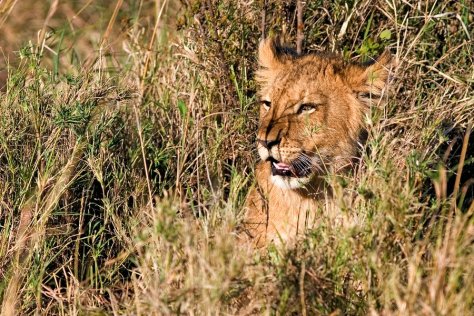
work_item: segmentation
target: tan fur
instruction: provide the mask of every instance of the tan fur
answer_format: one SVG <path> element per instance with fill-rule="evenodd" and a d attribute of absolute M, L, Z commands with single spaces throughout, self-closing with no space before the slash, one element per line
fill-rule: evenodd
<path fill-rule="evenodd" d="M 263 161 L 259 162 L 256 169 L 257 185 L 251 191 L 247 199 L 246 209 L 245 230 L 256 246 L 262 246 L 271 242 L 290 241 L 303 232 L 317 224 L 318 210 L 322 208 L 324 182 L 321 177 L 329 170 L 338 172 L 349 165 L 356 154 L 360 133 L 363 129 L 363 117 L 372 102 L 377 102 L 383 92 L 388 78 L 391 55 L 387 52 L 370 65 L 366 66 L 344 62 L 339 56 L 310 54 L 312 55 L 298 56 L 274 39 L 268 39 L 261 42 L 259 49 L 259 68 L 256 77 L 260 85 L 259 98 L 262 103 L 260 111 L 260 124 L 257 134 L 257 147 Z M 272 177 L 272 161 L 280 162 L 302 171 L 298 178 L 282 176 Z"/>

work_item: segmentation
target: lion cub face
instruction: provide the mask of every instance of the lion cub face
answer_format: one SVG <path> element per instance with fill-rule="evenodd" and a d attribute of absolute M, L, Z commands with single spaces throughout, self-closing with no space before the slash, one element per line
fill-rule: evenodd
<path fill-rule="evenodd" d="M 363 117 L 372 102 L 376 103 L 380 98 L 388 77 L 391 55 L 385 52 L 377 61 L 368 66 L 346 63 L 340 57 L 317 55 L 298 56 L 280 45 L 277 40 L 268 39 L 261 42 L 259 49 L 259 60 L 260 68 L 257 73 L 257 79 L 261 87 L 259 94 L 260 107 L 260 124 L 257 135 L 257 146 L 260 157 L 271 169 L 271 181 L 281 188 L 294 189 L 302 187 L 310 183 L 312 178 L 323 173 L 330 168 L 340 169 L 349 164 L 356 151 L 360 133 L 362 129 Z"/>

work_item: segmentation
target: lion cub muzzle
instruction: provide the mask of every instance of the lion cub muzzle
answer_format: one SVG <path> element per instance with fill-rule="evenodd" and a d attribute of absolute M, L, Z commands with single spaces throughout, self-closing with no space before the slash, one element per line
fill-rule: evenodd
<path fill-rule="evenodd" d="M 311 172 L 311 162 L 308 156 L 303 154 L 298 150 L 285 148 L 281 148 L 281 139 L 265 140 L 261 139 L 257 139 L 257 145 L 259 153 L 263 161 L 265 161 L 270 164 L 271 175 L 274 177 L 283 177 L 300 178 L 307 177 Z"/>
<path fill-rule="evenodd" d="M 291 166 L 285 163 L 278 161 L 281 160 L 279 153 L 278 145 L 280 144 L 280 139 L 271 140 L 267 140 L 257 139 L 258 149 L 262 160 L 267 161 L 271 163 L 271 167 L 272 175 L 287 176 L 293 176 L 293 173 L 291 169 Z M 271 153 L 273 148 L 274 148 L 275 153 Z"/>

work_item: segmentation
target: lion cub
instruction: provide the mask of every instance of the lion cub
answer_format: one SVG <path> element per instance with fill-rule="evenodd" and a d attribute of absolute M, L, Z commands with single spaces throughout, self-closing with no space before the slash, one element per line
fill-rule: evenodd
<path fill-rule="evenodd" d="M 279 39 L 270 39 L 261 41 L 258 52 L 260 69 L 257 71 L 256 78 L 261 88 L 259 92 L 260 114 L 260 124 L 257 134 L 257 149 L 261 159 L 256 168 L 257 183 L 247 197 L 244 229 L 256 247 L 264 246 L 272 242 L 290 242 L 307 229 L 315 224 L 317 210 L 323 206 L 324 198 L 322 176 L 329 170 L 338 171 L 349 165 L 356 154 L 360 135 L 363 130 L 363 119 L 371 103 L 375 103 L 380 99 L 388 78 L 391 61 L 391 54 L 386 52 L 370 65 L 348 63 L 338 56 L 312 54 L 300 56 L 280 44 Z"/>

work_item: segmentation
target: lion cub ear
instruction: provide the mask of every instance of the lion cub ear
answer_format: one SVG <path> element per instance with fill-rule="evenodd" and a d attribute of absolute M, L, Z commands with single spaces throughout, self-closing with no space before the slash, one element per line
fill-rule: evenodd
<path fill-rule="evenodd" d="M 259 45 L 258 54 L 259 68 L 256 73 L 256 79 L 261 83 L 269 82 L 284 68 L 285 64 L 293 59 L 297 54 L 291 49 L 282 44 L 280 37 L 270 37 L 262 40 Z"/>
<path fill-rule="evenodd" d="M 393 59 L 391 53 L 387 50 L 369 65 L 350 65 L 346 70 L 346 78 L 359 100 L 368 105 L 379 100 L 383 95 L 389 81 L 391 71 L 394 65 Z"/>

